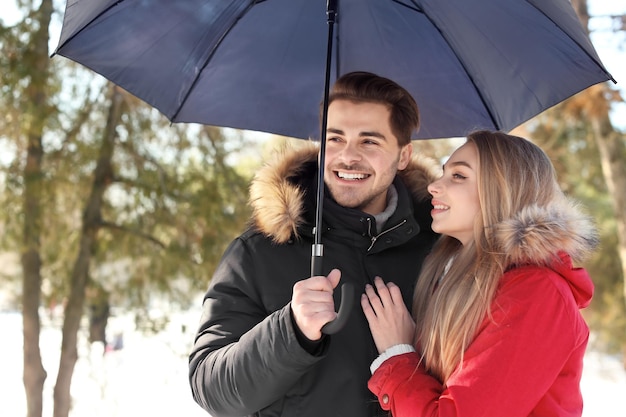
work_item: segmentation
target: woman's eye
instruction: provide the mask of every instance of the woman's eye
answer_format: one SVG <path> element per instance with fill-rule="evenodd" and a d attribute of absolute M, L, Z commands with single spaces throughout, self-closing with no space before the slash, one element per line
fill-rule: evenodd
<path fill-rule="evenodd" d="M 452 173 L 452 177 L 455 179 L 464 179 L 468 178 L 458 173 L 454 173 L 453 175 Z"/>

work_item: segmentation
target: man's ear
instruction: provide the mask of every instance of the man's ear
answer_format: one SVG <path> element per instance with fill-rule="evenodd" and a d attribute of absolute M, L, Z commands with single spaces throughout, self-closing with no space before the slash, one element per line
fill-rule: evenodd
<path fill-rule="evenodd" d="M 413 150 L 412 142 L 407 143 L 409 144 L 403 146 L 401 149 L 400 156 L 398 164 L 398 170 L 404 170 L 408 165 L 411 159 Z"/>

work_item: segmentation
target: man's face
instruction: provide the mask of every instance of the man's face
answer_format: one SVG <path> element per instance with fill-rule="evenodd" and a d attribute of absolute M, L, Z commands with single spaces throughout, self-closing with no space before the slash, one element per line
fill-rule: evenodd
<path fill-rule="evenodd" d="M 412 151 L 412 144 L 399 147 L 398 140 L 391 130 L 389 109 L 382 104 L 365 102 L 357 103 L 346 100 L 334 100 L 329 106 L 328 110 L 325 167 L 325 181 L 335 202 L 343 206 L 357 209 L 370 214 L 378 214 L 386 208 L 387 191 L 397 172 L 407 167 Z"/>

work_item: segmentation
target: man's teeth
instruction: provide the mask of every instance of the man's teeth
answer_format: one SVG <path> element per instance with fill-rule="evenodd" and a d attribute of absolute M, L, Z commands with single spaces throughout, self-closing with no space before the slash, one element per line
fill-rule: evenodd
<path fill-rule="evenodd" d="M 338 172 L 337 174 L 340 178 L 345 179 L 354 180 L 363 179 L 367 177 L 365 174 L 348 173 L 344 172 Z"/>

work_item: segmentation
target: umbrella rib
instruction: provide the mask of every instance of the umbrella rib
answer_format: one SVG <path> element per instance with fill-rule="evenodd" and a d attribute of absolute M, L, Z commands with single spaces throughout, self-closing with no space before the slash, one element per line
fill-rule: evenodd
<path fill-rule="evenodd" d="M 75 38 L 79 34 L 87 27 L 89 26 L 101 16 L 105 13 L 118 5 L 125 0 L 118 0 L 113 4 L 104 9 L 99 13 L 92 19 L 81 27 L 80 30 L 76 31 L 74 34 L 64 41 L 62 45 L 60 43 L 50 56 L 50 58 L 55 57 L 58 51 L 69 42 Z"/>
<path fill-rule="evenodd" d="M 480 90 L 476 85 L 474 79 L 468 71 L 466 65 L 459 57 L 455 50 L 454 54 L 457 58 L 466 75 L 467 75 L 470 80 L 473 87 L 484 106 L 484 107 L 488 114 L 489 118 L 492 122 L 496 130 L 500 130 L 501 128 L 500 124 L 497 122 L 491 109 Z M 421 12 L 431 23 L 441 35 L 448 45 L 452 48 L 452 46 L 445 35 L 435 23 L 428 14 L 423 8 L 416 4 L 416 0 L 410 0 L 415 6 L 417 11 Z M 407 6 L 408 8 L 413 9 L 413 8 Z M 391 0 L 396 2 L 398 0 Z"/>
<path fill-rule="evenodd" d="M 331 16 L 327 14 L 327 22 L 329 25 L 333 24 L 333 31 L 335 34 L 335 40 L 334 51 L 335 51 L 332 62 L 334 62 L 335 68 L 335 79 L 339 78 L 341 74 L 340 45 L 341 41 L 340 32 L 342 28 L 340 23 L 341 9 L 340 7 L 341 1 L 336 1 L 331 5 L 335 7 L 334 8 L 335 13 L 332 17 L 333 21 L 331 23 Z M 332 39 L 328 39 L 327 42 L 332 42 Z M 329 86 L 327 86 L 326 90 L 328 90 Z M 332 53 L 332 49 L 330 52 Z M 327 50 L 327 54 L 329 53 Z"/>
<path fill-rule="evenodd" d="M 241 18 L 244 16 L 257 4 L 266 1 L 264 0 L 253 0 L 243 12 L 238 15 L 236 19 L 234 19 L 232 23 L 228 29 L 224 31 L 222 35 L 206 58 L 200 69 L 197 73 L 180 103 L 177 107 L 176 111 L 172 114 L 171 120 L 174 121 L 182 108 L 188 99 L 194 87 L 198 81 L 201 73 L 211 60 L 216 51 L 230 31 L 234 28 Z"/>
<path fill-rule="evenodd" d="M 393 2 L 417 12 L 423 13 L 423 9 L 415 3 L 416 2 L 412 0 L 413 6 L 410 5 L 403 2 L 399 0 L 392 0 L 392 2 Z"/>
<path fill-rule="evenodd" d="M 588 53 L 587 49 L 573 38 L 571 37 L 569 33 L 562 29 L 560 27 L 553 19 L 542 10 L 538 7 L 532 2 L 528 3 L 554 24 L 558 28 L 573 42 L 597 65 L 614 84 L 617 84 L 617 81 L 613 77 L 604 67 L 602 63 L 598 61 L 595 57 Z"/>

